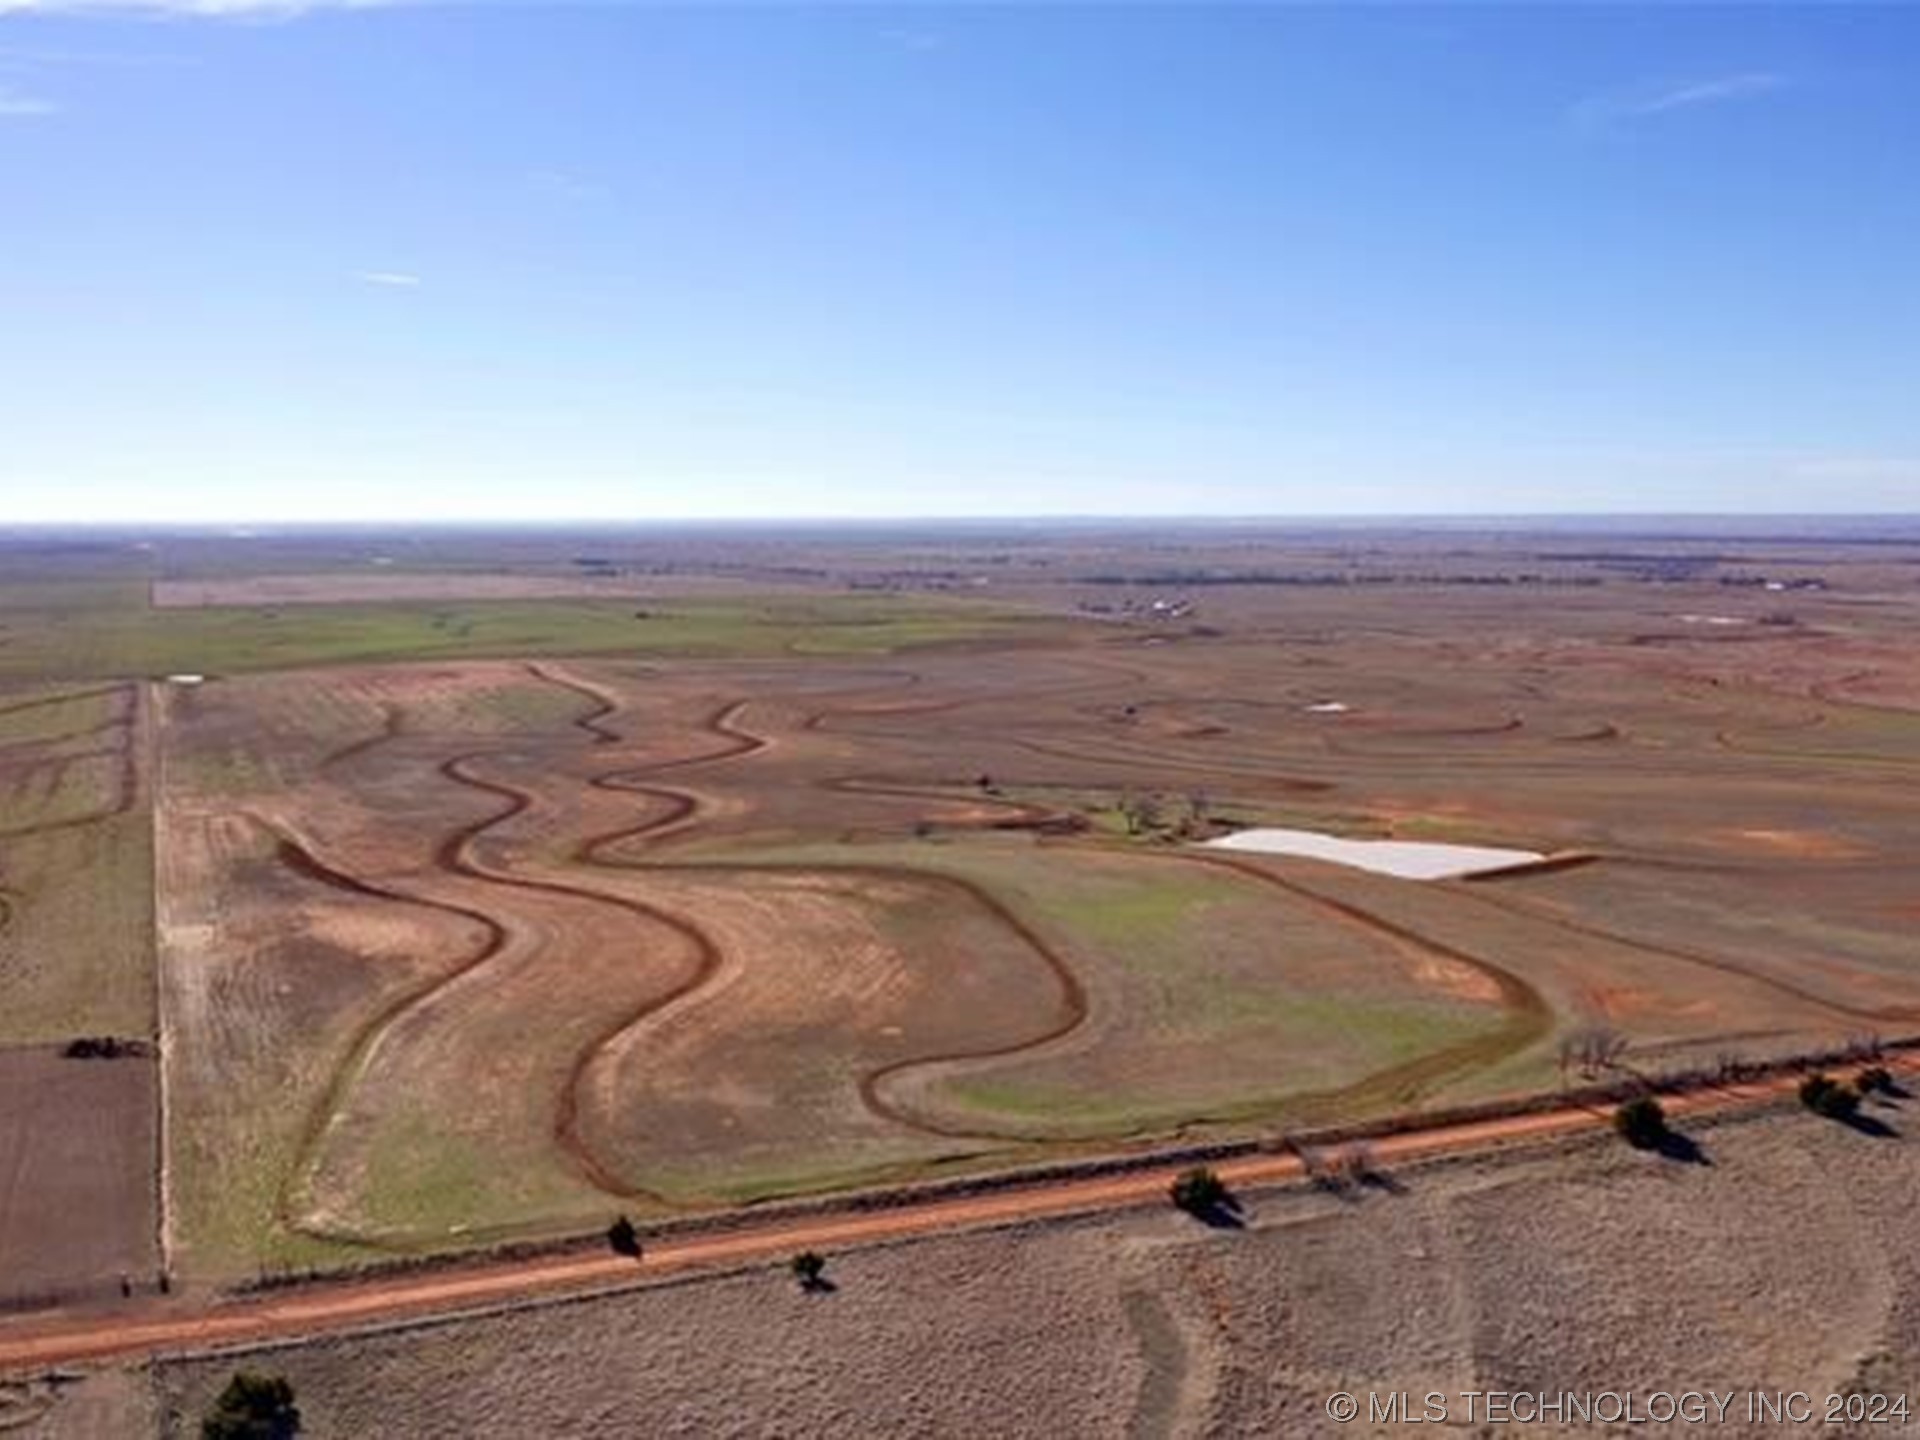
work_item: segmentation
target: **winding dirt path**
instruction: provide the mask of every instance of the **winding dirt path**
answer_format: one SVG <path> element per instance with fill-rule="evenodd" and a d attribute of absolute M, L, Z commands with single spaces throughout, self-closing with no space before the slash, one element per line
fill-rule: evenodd
<path fill-rule="evenodd" d="M 625 736 L 602 723 L 618 713 L 621 707 L 616 699 L 607 692 L 577 678 L 536 662 L 529 662 L 525 667 L 526 673 L 533 678 L 554 687 L 565 690 L 589 701 L 593 708 L 585 714 L 574 719 L 571 724 L 587 733 L 596 744 L 619 743 Z"/>
<path fill-rule="evenodd" d="M 964 877 L 907 866 L 821 863 L 802 866 L 772 863 L 726 862 L 637 864 L 633 867 L 685 875 L 812 875 L 855 878 L 943 890 L 962 896 L 1012 933 L 1042 962 L 1059 991 L 1060 1016 L 1038 1033 L 1000 1045 L 900 1059 L 862 1075 L 857 1082 L 862 1101 L 876 1115 L 907 1128 L 947 1138 L 964 1139 L 1027 1140 L 1032 1137 L 980 1126 L 956 1127 L 917 1114 L 889 1100 L 882 1092 L 887 1082 L 909 1071 L 1008 1058 L 1053 1044 L 1079 1028 L 1090 1014 L 1086 989 L 1068 961 L 1024 919 L 984 887 Z"/>
<path fill-rule="evenodd" d="M 332 1070 L 325 1092 L 310 1109 L 295 1146 L 295 1161 L 280 1184 L 276 1204 L 278 1219 L 287 1229 L 317 1238 L 364 1243 L 364 1237 L 309 1222 L 302 1213 L 296 1199 L 317 1170 L 324 1139 L 373 1050 L 389 1032 L 448 985 L 495 959 L 509 944 L 509 931 L 498 920 L 477 908 L 422 897 L 379 885 L 322 860 L 306 841 L 281 824 L 255 813 L 249 818 L 275 838 L 278 861 L 295 875 L 355 897 L 425 909 L 466 919 L 483 927 L 485 941 L 452 969 L 428 983 L 395 997 L 355 1031 L 344 1059 Z"/>
<path fill-rule="evenodd" d="M 1029 698 L 1034 693 L 1029 686 L 1014 690 L 1001 690 L 951 696 L 945 699 L 917 702 L 827 706 L 807 714 L 798 727 L 804 732 L 824 731 L 850 737 L 891 735 L 891 731 L 866 729 L 845 721 L 948 714 L 960 709 Z M 1138 670 L 1082 655 L 1075 657 L 1068 668 L 1096 672 L 1098 678 L 1053 687 L 1044 692 L 1049 699 L 1057 700 L 1075 694 L 1107 691 L 1120 684 L 1147 684 L 1150 679 Z M 841 700 L 896 696 L 898 689 L 880 689 L 840 696 Z M 887 672 L 905 681 L 908 688 L 926 684 L 926 676 L 916 671 Z"/>
<path fill-rule="evenodd" d="M 669 930 L 689 946 L 696 960 L 688 975 L 604 1027 L 579 1052 L 560 1091 L 552 1130 L 559 1146 L 592 1185 L 610 1195 L 666 1203 L 663 1198 L 620 1177 L 596 1155 L 579 1131 L 578 1084 L 594 1058 L 623 1032 L 708 986 L 725 962 L 719 946 L 706 931 L 673 912 L 634 898 L 555 880 L 538 879 L 485 863 L 473 848 L 485 834 L 512 821 L 537 803 L 537 796 L 505 782 L 475 774 L 471 766 L 491 752 L 479 752 L 443 761 L 437 771 L 454 782 L 501 798 L 506 804 L 493 815 L 446 838 L 436 851 L 436 863 L 446 871 L 509 888 L 560 896 L 622 910 Z"/>
<path fill-rule="evenodd" d="M 1032 1136 L 920 1114 L 890 1094 L 908 1073 L 1008 1059 L 1059 1043 L 1090 1018 L 1089 992 L 1067 958 L 991 890 L 965 877 L 901 864 L 803 864 L 658 860 L 657 847 L 697 825 L 712 803 L 694 791 L 660 783 L 661 777 L 738 760 L 766 751 L 776 742 L 741 723 L 750 701 L 733 700 L 702 715 L 695 728 L 718 742 L 698 753 L 616 768 L 580 781 L 594 789 L 648 799 L 658 810 L 637 822 L 583 837 L 569 854 L 580 865 L 633 872 L 724 877 L 819 874 L 946 890 L 993 919 L 1041 962 L 1057 995 L 1049 1021 L 1035 1032 L 1000 1044 L 892 1061 L 857 1077 L 860 1102 L 873 1114 L 900 1127 L 953 1139 L 1032 1143 Z M 609 1020 L 575 1054 L 556 1102 L 552 1133 L 557 1146 L 587 1183 L 609 1195 L 676 1208 L 621 1176 L 614 1161 L 597 1153 L 582 1126 L 583 1090 L 597 1063 L 629 1033 L 708 990 L 725 969 L 722 948 L 696 918 L 637 897 L 486 860 L 477 847 L 485 839 L 546 800 L 531 789 L 478 768 L 503 750 L 498 746 L 449 757 L 436 767 L 443 779 L 501 801 L 496 809 L 447 834 L 433 854 L 437 870 L 487 885 L 536 892 L 619 909 L 664 927 L 687 945 L 696 962 L 680 981 Z M 1309 1100 L 1370 1107 L 1409 1100 L 1439 1083 L 1510 1057 L 1550 1032 L 1553 1015 L 1540 993 L 1507 970 L 1254 865 L 1226 857 L 1186 855 L 1185 859 L 1230 870 L 1272 886 L 1403 948 L 1467 966 L 1491 981 L 1509 1015 L 1497 1031 L 1394 1066 Z M 326 1133 L 371 1050 L 394 1024 L 502 952 L 508 931 L 498 916 L 369 883 L 327 863 L 281 831 L 283 860 L 310 877 L 371 898 L 440 908 L 487 926 L 488 941 L 450 974 L 388 1006 L 363 1029 L 308 1126 L 298 1177 L 309 1176 Z M 627 743 L 620 695 L 553 665 L 529 663 L 525 673 L 587 702 L 589 709 L 568 722 L 598 748 Z M 829 791 L 956 803 L 948 791 L 878 778 L 843 776 L 814 782 Z M 996 795 L 967 797 L 1008 817 L 981 821 L 982 827 L 1044 825 L 1065 812 Z M 405 717 L 389 705 L 381 733 L 355 743 L 322 763 L 335 765 L 402 735 Z M 1275 780 L 1290 787 L 1320 788 L 1321 783 L 1220 769 L 1244 781 Z M 899 714 L 901 706 L 871 706 L 852 713 Z M 902 686 L 921 683 L 919 674 L 904 672 Z M 946 701 L 911 711 L 953 709 Z"/>
<path fill-rule="evenodd" d="M 1498 1030 L 1391 1067 L 1336 1090 L 1305 1098 L 1321 1104 L 1363 1106 L 1408 1101 L 1444 1081 L 1499 1063 L 1544 1038 L 1552 1030 L 1553 1011 L 1539 991 L 1509 970 L 1252 865 L 1225 857 L 1186 857 L 1237 872 L 1282 889 L 1372 934 L 1437 958 L 1467 965 L 1493 983 L 1509 1017 Z M 687 864 L 666 862 L 658 868 L 715 875 L 810 872 L 858 875 L 884 882 L 954 886 L 1020 938 L 1050 969 L 1064 1001 L 1061 1018 L 1041 1033 L 1021 1041 L 964 1052 L 899 1060 L 860 1077 L 862 1102 L 874 1113 L 902 1125 L 951 1138 L 1031 1141 L 1031 1136 L 981 1125 L 955 1126 L 913 1112 L 887 1099 L 886 1086 L 912 1071 L 1011 1058 L 1058 1043 L 1084 1025 L 1091 1011 L 1085 986 L 1064 956 L 993 893 L 965 878 L 904 865 L 759 865 L 737 862 Z M 709 718 L 706 728 L 730 740 L 731 746 L 708 755 L 596 777 L 590 784 L 640 794 L 675 807 L 665 818 L 585 840 L 574 853 L 584 863 L 644 870 L 656 867 L 650 859 L 612 855 L 615 848 L 659 840 L 697 823 L 702 801 L 691 793 L 646 784 L 646 778 L 666 768 L 702 764 L 752 753 L 768 743 L 735 724 L 741 706 L 732 706 Z M 1007 822 L 984 821 L 982 828 L 1046 824 L 1065 812 L 993 795 L 960 797 L 940 789 L 858 777 L 837 777 L 817 783 L 827 790 L 953 803 L 965 799 L 1008 812 Z M 593 718 L 601 722 L 619 710 L 612 698 L 587 686 L 573 686 L 602 704 Z M 914 708 L 914 713 L 952 709 L 945 701 Z M 872 713 L 899 714 L 900 708 L 876 708 Z M 1318 786 L 1289 777 L 1288 785 Z"/>
<path fill-rule="evenodd" d="M 323 1238 L 378 1245 L 363 1234 L 316 1226 L 297 1213 L 294 1196 L 315 1170 L 325 1137 L 371 1053 L 388 1033 L 506 951 L 511 928 L 495 915 L 474 906 L 439 900 L 378 884 L 319 858 L 311 846 L 284 827 L 256 814 L 253 818 L 277 837 L 281 862 L 298 874 L 356 896 L 427 908 L 473 921 L 485 928 L 486 940 L 472 955 L 428 984 L 396 998 L 362 1026 L 304 1126 L 297 1161 L 280 1189 L 279 1218 L 291 1229 Z M 537 802 L 534 795 L 470 773 L 468 766 L 494 753 L 487 749 L 451 757 L 437 767 L 442 777 L 506 801 L 505 806 L 447 833 L 432 857 L 438 871 L 488 884 L 543 892 L 617 908 L 663 925 L 691 945 L 697 962 L 691 975 L 647 1005 L 647 1014 L 704 985 L 721 960 L 717 949 L 703 932 L 674 915 L 629 898 L 556 882 L 530 879 L 486 865 L 473 849 L 490 831 L 510 823 Z M 668 1206 L 667 1199 L 615 1175 L 580 1138 L 575 1081 L 597 1049 L 636 1021 L 627 1014 L 595 1038 L 575 1064 L 557 1102 L 552 1132 L 559 1148 L 587 1182 L 608 1195 Z M 322 760 L 323 770 L 347 762 L 402 736 L 405 728 L 401 707 L 387 704 L 381 732 L 347 746 Z"/>
<path fill-rule="evenodd" d="M 741 700 L 723 704 L 697 722 L 698 732 L 720 739 L 720 747 L 703 753 L 621 768 L 588 778 L 590 788 L 648 798 L 667 806 L 667 815 L 585 838 L 573 848 L 572 859 L 583 864 L 632 869 L 641 867 L 606 857 L 609 850 L 638 841 L 658 843 L 679 830 L 691 828 L 709 802 L 693 792 L 650 784 L 650 777 L 742 758 L 769 749 L 773 741 L 740 728 L 737 720 L 750 701 Z M 625 738 L 600 724 L 601 717 L 595 717 L 596 734 L 608 734 L 615 740 Z"/>
<path fill-rule="evenodd" d="M 581 1133 L 580 1085 L 596 1058 L 625 1032 L 705 988 L 720 971 L 724 956 L 708 932 L 678 914 L 627 895 L 525 874 L 487 863 L 476 849 L 483 839 L 541 802 L 537 794 L 475 770 L 500 747 L 451 756 L 436 767 L 441 777 L 504 802 L 497 809 L 449 832 L 435 848 L 433 863 L 440 872 L 493 886 L 530 891 L 621 910 L 666 928 L 688 946 L 696 962 L 684 979 L 616 1017 L 589 1039 L 572 1063 L 557 1098 L 552 1133 L 557 1146 L 586 1181 L 608 1195 L 674 1209 L 667 1198 L 631 1183 L 603 1161 Z M 510 941 L 510 927 L 495 915 L 474 906 L 438 900 L 373 882 L 325 860 L 288 828 L 257 815 L 252 818 L 276 837 L 280 861 L 296 874 L 361 898 L 428 908 L 477 922 L 485 929 L 485 942 L 460 963 L 428 984 L 395 998 L 357 1032 L 347 1054 L 303 1126 L 296 1162 L 280 1188 L 279 1218 L 291 1229 L 326 1238 L 374 1244 L 366 1236 L 314 1225 L 298 1212 L 297 1195 L 314 1171 L 327 1133 L 374 1049 L 394 1028 L 503 953 Z M 694 816 L 699 798 L 638 783 L 630 777 L 707 763 L 757 751 L 769 742 L 736 728 L 732 721 L 745 702 L 733 702 L 705 718 L 701 727 L 726 741 L 716 752 L 659 762 L 591 780 L 601 788 L 661 797 L 669 802 L 669 812 L 601 838 L 606 845 L 675 827 Z M 528 674 L 594 702 L 594 709 L 572 722 L 600 745 L 625 738 L 604 722 L 619 710 L 616 700 L 594 687 L 545 667 L 529 665 Z M 403 735 L 406 726 L 401 708 L 387 704 L 382 730 L 325 757 L 322 769 L 349 762 Z"/>
<path fill-rule="evenodd" d="M 323 773 L 379 748 L 398 738 L 404 733 L 405 717 L 401 707 L 391 701 L 382 701 L 379 705 L 382 715 L 382 724 L 379 730 L 366 738 L 349 744 L 329 754 L 322 759 L 318 768 Z"/>
<path fill-rule="evenodd" d="M 707 716 L 701 727 L 725 742 L 713 752 L 593 776 L 591 786 L 645 796 L 669 808 L 663 816 L 582 840 L 573 858 L 587 864 L 643 871 L 655 868 L 716 875 L 817 873 L 861 876 L 882 882 L 942 886 L 958 891 L 1014 934 L 1047 966 L 1061 995 L 1061 1016 L 1041 1032 L 1019 1041 L 962 1052 L 902 1059 L 860 1076 L 860 1098 L 870 1111 L 897 1124 L 948 1138 L 1028 1142 L 1033 1137 L 981 1125 L 955 1126 L 914 1112 L 888 1099 L 885 1087 L 909 1072 L 1011 1058 L 1058 1043 L 1083 1026 L 1091 1013 L 1087 990 L 1069 961 L 1007 905 L 983 886 L 958 876 L 901 865 L 786 865 L 739 862 L 659 863 L 640 855 L 615 855 L 617 849 L 643 844 L 649 848 L 698 823 L 704 802 L 697 794 L 648 783 L 660 773 L 739 758 L 766 749 L 772 742 L 738 725 L 746 702 L 735 702 Z M 1509 1016 L 1497 1030 L 1387 1068 L 1341 1088 L 1305 1098 L 1318 1104 L 1366 1107 L 1408 1102 L 1446 1080 L 1507 1060 L 1551 1033 L 1554 1011 L 1539 991 L 1509 970 L 1257 866 L 1227 857 L 1183 855 L 1277 887 L 1375 936 L 1436 958 L 1466 965 L 1492 983 Z M 593 685 L 543 669 L 534 672 L 593 701 L 595 709 L 576 723 L 603 743 L 625 738 L 609 721 L 621 713 L 618 698 Z M 942 790 L 858 777 L 837 777 L 817 783 L 828 790 L 955 803 L 957 797 Z M 984 794 L 976 801 L 1008 812 L 1008 822 L 985 822 L 984 826 L 1045 824 L 1065 812 Z M 585 1054 L 574 1076 L 577 1086 L 598 1051 Z M 910 708 L 916 713 L 953 709 L 946 701 Z M 1319 788 L 1322 782 L 1285 778 L 1288 787 Z M 901 714 L 900 707 L 874 707 L 870 713 Z M 651 1007 L 634 1025 L 659 1012 Z"/>
<path fill-rule="evenodd" d="M 716 709 L 701 720 L 699 728 L 723 741 L 718 748 L 699 754 L 630 767 L 592 777 L 587 783 L 595 788 L 646 797 L 666 805 L 665 814 L 582 839 L 573 849 L 573 859 L 584 864 L 627 871 L 669 870 L 678 875 L 816 875 L 853 876 L 958 893 L 1015 935 L 1039 958 L 1060 991 L 1060 1016 L 1040 1032 L 1003 1045 L 896 1061 L 860 1076 L 857 1086 L 861 1101 L 875 1116 L 909 1129 L 948 1138 L 1008 1139 L 990 1129 L 952 1127 L 916 1114 L 890 1101 L 883 1092 L 888 1081 L 910 1069 L 1003 1058 L 1055 1042 L 1083 1024 L 1089 1012 L 1085 988 L 1066 960 L 1013 911 L 984 888 L 962 878 L 905 866 L 784 865 L 731 862 L 658 864 L 648 858 L 612 852 L 639 844 L 655 845 L 696 823 L 705 803 L 697 794 L 649 783 L 657 775 L 744 758 L 772 747 L 773 740 L 742 728 L 738 718 L 749 702 L 736 701 Z M 580 1055 L 567 1086 L 571 1109 L 577 1111 L 579 1089 L 596 1061 L 628 1031 L 693 998 L 720 974 L 720 950 L 707 936 L 714 961 L 687 985 L 615 1024 Z M 620 712 L 613 698 L 581 683 L 567 687 L 596 698 L 603 706 L 586 718 L 597 737 L 625 738 L 605 722 Z M 519 796 L 522 809 L 533 799 L 512 787 L 496 786 L 499 793 Z M 576 1128 L 568 1143 L 584 1146 Z M 690 931 L 699 931 L 694 921 L 683 921 Z"/>
<path fill-rule="evenodd" d="M 723 740 L 720 748 L 698 755 L 657 762 L 592 777 L 588 783 L 600 789 L 644 796 L 669 805 L 666 815 L 583 839 L 574 848 L 573 857 L 584 864 L 635 871 L 668 870 L 681 875 L 816 875 L 850 876 L 957 893 L 1013 934 L 1041 961 L 1060 991 L 1060 1016 L 1037 1034 L 1001 1045 L 899 1060 L 860 1075 L 856 1087 L 868 1111 L 897 1125 L 946 1138 L 1021 1139 L 981 1127 L 959 1128 L 917 1115 L 885 1097 L 886 1083 L 910 1070 L 1002 1059 L 1055 1043 L 1083 1025 L 1090 1012 L 1085 987 L 1066 959 L 1014 911 L 985 888 L 962 877 L 905 866 L 857 865 L 789 865 L 730 862 L 657 864 L 644 858 L 614 856 L 613 850 L 643 842 L 653 845 L 696 822 L 705 802 L 696 794 L 649 784 L 651 776 L 743 758 L 771 748 L 773 740 L 742 728 L 738 719 L 749 702 L 737 700 L 705 716 L 700 729 Z M 542 677 L 596 700 L 596 711 L 576 723 L 611 741 L 625 738 L 605 722 L 621 712 L 616 698 L 584 683 L 543 673 Z M 631 1019 L 582 1057 L 568 1090 L 575 1091 L 595 1059 L 625 1031 L 661 1013 L 669 1004 L 688 999 L 718 972 L 717 965 L 698 984 Z M 1015 811 L 1051 814 L 1013 801 L 997 801 Z M 898 791 L 924 799 L 922 792 Z"/>

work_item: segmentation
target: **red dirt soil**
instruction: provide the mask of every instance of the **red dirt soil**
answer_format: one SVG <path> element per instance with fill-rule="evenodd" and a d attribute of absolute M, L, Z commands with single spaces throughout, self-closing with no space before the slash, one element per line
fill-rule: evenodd
<path fill-rule="evenodd" d="M 485 1264 L 424 1275 L 319 1285 L 271 1296 L 205 1305 L 149 1303 L 110 1313 L 37 1318 L 0 1324 L 0 1371 L 24 1372 L 73 1363 L 263 1342 L 399 1319 L 422 1317 L 629 1282 L 638 1273 L 650 1276 L 768 1261 L 806 1249 L 826 1249 L 1028 1222 L 1077 1213 L 1164 1203 L 1177 1169 L 1167 1168 L 1047 1184 L 853 1214 L 764 1223 L 648 1244 L 642 1263 L 612 1254 Z M 1595 1130 L 1611 1123 L 1611 1110 L 1572 1107 L 1531 1114 L 1442 1126 L 1372 1141 L 1372 1159 L 1379 1164 L 1403 1163 L 1519 1142 L 1548 1140 Z M 1774 1103 L 1795 1090 L 1801 1077 L 1791 1074 L 1672 1098 L 1665 1102 L 1670 1117 Z M 1227 1185 L 1245 1189 L 1300 1181 L 1307 1173 L 1298 1155 L 1263 1155 L 1219 1163 L 1215 1168 Z M 1910 1075 L 1920 1062 L 1903 1056 L 1888 1067 Z"/>

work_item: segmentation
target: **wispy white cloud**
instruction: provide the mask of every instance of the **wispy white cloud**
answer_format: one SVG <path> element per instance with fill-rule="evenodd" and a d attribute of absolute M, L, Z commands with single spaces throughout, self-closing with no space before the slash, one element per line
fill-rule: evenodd
<path fill-rule="evenodd" d="M 410 272 L 381 270 L 357 271 L 354 278 L 367 285 L 377 287 L 410 289 L 420 287 L 423 282 L 421 276 Z"/>
<path fill-rule="evenodd" d="M 0 118 L 23 118 L 42 117 L 56 113 L 58 107 L 43 98 L 0 85 Z"/>
<path fill-rule="evenodd" d="M 1661 88 L 1586 97 L 1571 107 L 1570 116 L 1581 127 L 1592 129 L 1649 119 L 1678 111 L 1757 98 L 1786 88 L 1787 78 L 1772 72 L 1749 70 Z"/>
<path fill-rule="evenodd" d="M 1630 107 L 1630 112 L 1639 115 L 1653 115 L 1695 106 L 1713 104 L 1756 96 L 1781 89 L 1785 82 L 1779 75 L 1766 72 L 1747 72 L 1690 84 L 1670 89 Z"/>

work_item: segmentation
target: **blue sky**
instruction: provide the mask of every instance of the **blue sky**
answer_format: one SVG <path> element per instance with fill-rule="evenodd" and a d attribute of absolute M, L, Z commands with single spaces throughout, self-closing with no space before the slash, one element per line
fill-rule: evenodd
<path fill-rule="evenodd" d="M 357 5 L 0 0 L 0 521 L 33 520 L 1914 510 L 1920 505 L 1920 7 L 1408 7 Z"/>

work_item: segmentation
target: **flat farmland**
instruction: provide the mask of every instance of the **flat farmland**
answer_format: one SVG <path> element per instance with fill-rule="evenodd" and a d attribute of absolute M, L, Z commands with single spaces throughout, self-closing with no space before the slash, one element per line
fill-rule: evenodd
<path fill-rule="evenodd" d="M 1570 592 L 1554 611 L 1516 618 L 1503 597 L 1447 592 L 1410 611 L 1401 597 L 1233 592 L 1192 624 L 1144 618 L 918 648 L 911 626 L 864 654 L 833 642 L 768 656 L 469 658 L 272 671 L 165 689 L 159 702 L 162 988 L 173 1143 L 171 1235 L 188 1272 L 210 1276 L 579 1230 L 622 1210 L 641 1218 L 1195 1134 L 1236 1134 L 1376 1116 L 1556 1084 L 1569 1038 L 1603 1031 L 1626 1044 L 1628 1063 L 1659 1068 L 1920 1030 L 1920 972 L 1912 952 L 1914 814 L 1900 786 L 1920 763 L 1920 728 L 1897 703 L 1916 666 L 1893 612 L 1806 600 L 1795 624 L 1695 624 L 1718 595 L 1670 601 Z M 1210 851 L 1198 840 L 1258 824 L 1539 851 L 1554 863 L 1510 875 L 1416 883 L 1299 859 Z"/>
<path fill-rule="evenodd" d="M 0 1015 L 0 1043 L 54 1040 L 86 1033 L 149 1035 L 152 1031 L 150 867 L 142 752 L 141 697 L 136 686 L 118 685 L 0 692 L 0 975 L 9 1001 Z"/>
<path fill-rule="evenodd" d="M 133 685 L 0 690 L 0 996 L 0 1279 L 0 1306 L 118 1294 L 122 1280 L 145 1287 L 155 1280 L 158 1194 L 151 864 L 142 697 Z M 65 1044 L 79 1037 L 111 1037 L 131 1044 L 113 1060 L 66 1059 Z"/>
<path fill-rule="evenodd" d="M 106 589 L 64 608 L 62 587 L 16 596 L 18 609 L 0 603 L 0 683 L 221 674 L 407 659 L 642 653 L 678 658 L 746 655 L 883 653 L 900 646 L 998 638 L 1009 640 L 1061 629 L 1058 620 L 1011 606 L 914 597 L 838 593 L 740 594 L 706 585 L 658 600 L 603 592 L 571 598 L 525 598 L 524 587 L 477 585 L 478 598 L 394 598 L 395 586 L 368 583 L 349 592 L 373 597 L 329 603 L 154 605 L 147 590 Z"/>
<path fill-rule="evenodd" d="M 155 1068 L 139 1056 L 111 1061 L 67 1059 L 57 1047 L 0 1047 L 0 1308 L 118 1296 L 123 1278 L 145 1289 L 153 1284 L 156 1270 Z"/>

